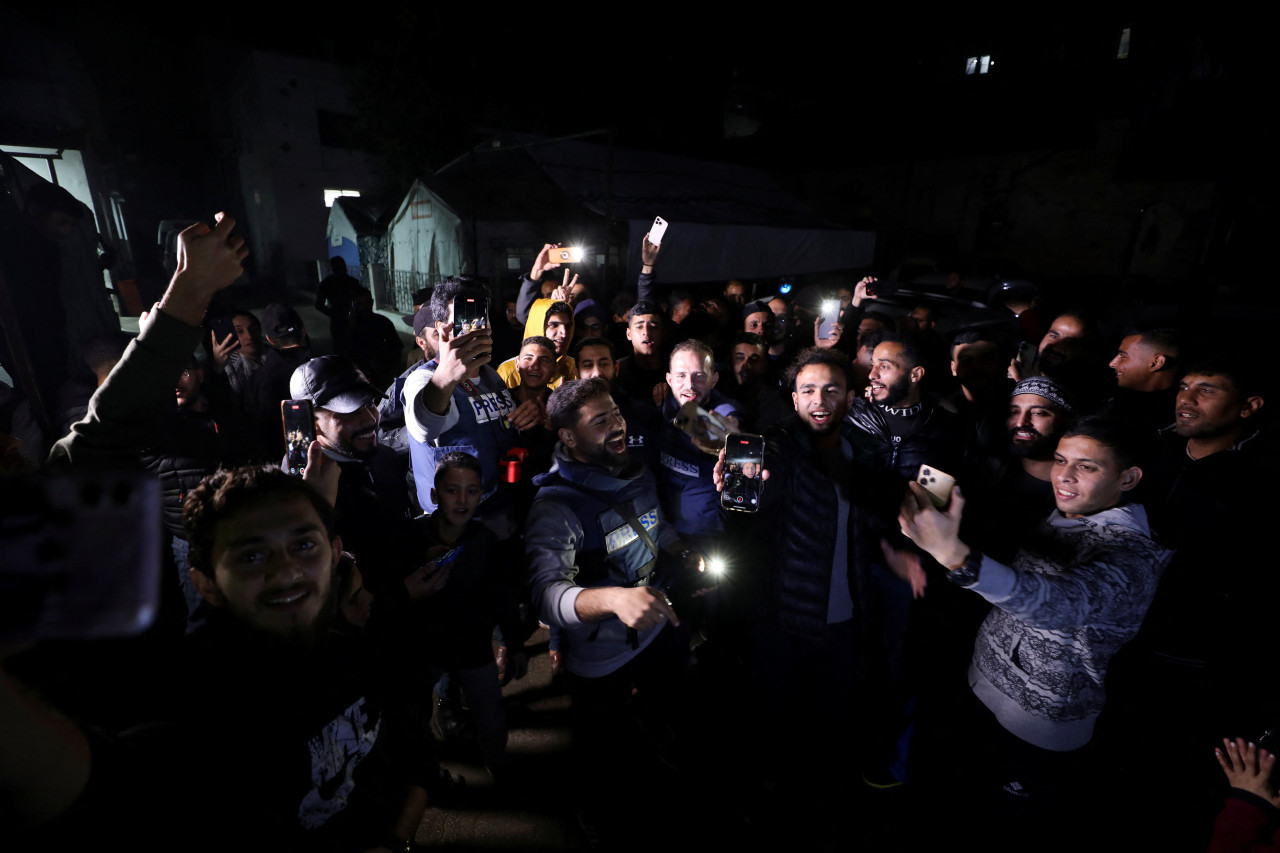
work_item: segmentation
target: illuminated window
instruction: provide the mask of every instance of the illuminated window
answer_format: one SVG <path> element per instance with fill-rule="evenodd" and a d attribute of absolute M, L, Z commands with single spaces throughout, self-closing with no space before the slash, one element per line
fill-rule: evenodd
<path fill-rule="evenodd" d="M 966 67 L 965 71 L 966 75 L 983 74 L 987 74 L 994 63 L 990 55 L 982 55 L 984 56 L 969 57 L 966 61 Z"/>
<path fill-rule="evenodd" d="M 360 197 L 361 193 L 359 190 L 325 189 L 324 192 L 325 207 L 332 207 L 334 200 L 339 197 Z"/>

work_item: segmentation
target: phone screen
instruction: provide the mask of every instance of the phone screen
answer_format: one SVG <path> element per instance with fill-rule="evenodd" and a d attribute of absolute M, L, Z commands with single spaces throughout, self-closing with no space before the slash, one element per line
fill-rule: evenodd
<path fill-rule="evenodd" d="M 821 307 L 822 315 L 822 320 L 817 333 L 818 339 L 823 340 L 831 338 L 833 330 L 839 320 L 841 312 L 839 300 L 824 300 Z"/>
<path fill-rule="evenodd" d="M 456 296 L 453 304 L 454 314 L 454 337 L 488 327 L 487 317 L 488 301 L 486 297 L 466 296 Z"/>
<path fill-rule="evenodd" d="M 315 439 L 313 410 L 310 400 L 283 400 L 281 404 L 282 424 L 287 452 L 288 474 L 301 477 L 305 469 L 310 445 Z"/>
<path fill-rule="evenodd" d="M 762 436 L 752 434 L 732 433 L 726 437 L 723 487 L 721 493 L 721 505 L 728 509 L 747 512 L 756 512 L 759 508 L 764 458 L 764 440 Z"/>

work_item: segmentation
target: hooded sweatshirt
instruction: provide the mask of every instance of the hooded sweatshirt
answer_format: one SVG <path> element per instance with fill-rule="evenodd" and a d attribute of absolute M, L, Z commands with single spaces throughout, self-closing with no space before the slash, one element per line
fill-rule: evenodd
<path fill-rule="evenodd" d="M 564 381 L 578 379 L 575 360 L 566 353 L 573 340 L 574 328 L 572 316 L 569 317 L 564 344 L 565 353 L 557 357 L 555 375 L 547 385 L 548 389 L 553 390 L 559 387 Z M 544 298 L 536 300 L 531 307 L 525 327 L 524 337 L 545 336 L 546 315 L 549 308 L 554 304 L 554 300 Z M 516 366 L 517 357 L 501 362 L 497 369 L 498 374 L 503 380 L 508 388 L 515 388 L 521 384 L 521 378 Z"/>

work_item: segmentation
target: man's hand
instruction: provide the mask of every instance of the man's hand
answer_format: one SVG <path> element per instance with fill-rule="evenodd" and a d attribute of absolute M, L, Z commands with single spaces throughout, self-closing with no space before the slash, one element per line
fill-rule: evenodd
<path fill-rule="evenodd" d="M 836 322 L 831 329 L 831 337 L 827 338 L 823 338 L 819 337 L 820 329 L 823 319 L 822 317 L 815 318 L 814 327 L 815 348 L 830 348 L 836 346 L 840 341 L 843 331 L 843 324 Z"/>
<path fill-rule="evenodd" d="M 1225 749 L 1214 749 L 1215 755 L 1226 776 L 1229 783 L 1232 787 L 1255 794 L 1266 800 L 1273 806 L 1280 808 L 1280 794 L 1270 787 L 1269 778 L 1276 760 L 1275 755 L 1264 750 L 1258 750 L 1254 743 L 1247 743 L 1239 737 L 1234 741 L 1224 738 Z"/>
<path fill-rule="evenodd" d="M 319 441 L 313 440 L 308 449 L 307 464 L 304 469 L 302 479 L 316 488 L 331 506 L 336 506 L 336 500 L 340 475 L 340 466 L 338 462 L 328 457 L 323 451 Z"/>
<path fill-rule="evenodd" d="M 550 262 L 549 256 L 552 249 L 559 248 L 561 244 L 548 244 L 543 246 L 536 258 L 530 272 L 529 277 L 533 282 L 540 282 L 543 274 L 548 270 L 558 268 L 560 264 Z"/>
<path fill-rule="evenodd" d="M 440 323 L 440 347 L 437 355 L 438 365 L 423 392 L 422 400 L 429 411 L 437 415 L 445 415 L 449 409 L 451 396 L 457 384 L 465 379 L 472 370 L 490 362 L 492 358 L 492 336 L 487 328 L 466 333 L 456 338 L 452 338 L 452 327 Z"/>
<path fill-rule="evenodd" d="M 969 548 L 957 537 L 964 505 L 964 500 L 958 487 L 953 487 L 950 503 L 945 514 L 934 507 L 925 489 L 914 481 L 908 484 L 909 491 L 904 497 L 900 511 L 899 520 L 902 532 L 949 570 L 962 564 L 967 557 Z"/>
<path fill-rule="evenodd" d="M 723 488 L 724 471 L 726 451 L 724 447 L 721 447 L 718 454 L 718 459 L 716 464 L 713 469 L 713 479 L 717 492 L 721 492 Z M 770 475 L 768 470 L 762 467 L 760 478 L 762 482 L 768 480 Z"/>
<path fill-rule="evenodd" d="M 221 343 L 217 340 L 216 332 L 211 332 L 211 350 L 214 363 L 217 370 L 223 370 L 228 362 L 230 354 L 239 348 L 239 342 L 234 332 L 229 334 Z"/>
<path fill-rule="evenodd" d="M 585 622 L 597 622 L 615 616 L 628 627 L 638 630 L 645 630 L 668 620 L 678 627 L 679 622 L 670 601 L 661 590 L 651 587 L 596 587 L 582 590 L 575 602 L 575 609 L 579 618 Z"/>
<path fill-rule="evenodd" d="M 669 399 L 672 395 L 670 387 L 666 382 L 656 383 L 653 389 L 652 398 L 655 405 L 661 408 L 667 399 Z"/>
<path fill-rule="evenodd" d="M 892 547 L 886 539 L 881 539 L 881 546 L 886 565 L 896 576 L 905 581 L 911 586 L 914 600 L 924 596 L 927 585 L 927 577 L 923 569 L 918 555 L 909 551 L 898 550 Z"/>
<path fill-rule="evenodd" d="M 646 233 L 642 241 L 641 253 L 642 261 L 642 265 L 652 268 L 654 265 L 662 247 L 649 241 L 649 233 Z"/>
<path fill-rule="evenodd" d="M 429 597 L 440 591 L 447 583 L 450 573 L 450 566 L 440 566 L 437 561 L 433 560 L 424 564 L 404 579 L 404 584 L 412 601 L 419 601 Z"/>
<path fill-rule="evenodd" d="M 1023 367 L 1016 358 L 1011 360 L 1007 372 L 1007 376 L 1016 383 L 1022 381 L 1025 377 Z"/>
<path fill-rule="evenodd" d="M 570 279 L 570 270 L 566 269 L 564 273 L 562 284 L 558 286 L 552 291 L 551 298 L 554 301 L 562 301 L 567 303 L 571 303 L 572 289 L 579 284 L 579 276 L 574 273 Z"/>
<path fill-rule="evenodd" d="M 851 300 L 851 306 L 855 308 L 860 307 L 862 302 L 866 299 L 875 299 L 878 297 L 873 293 L 868 292 L 869 285 L 877 281 L 877 277 L 867 276 L 860 280 L 854 288 Z"/>
<path fill-rule="evenodd" d="M 718 439 L 714 439 L 710 436 L 707 424 L 700 417 L 693 425 L 694 433 L 690 435 L 691 443 L 697 448 L 710 455 L 718 455 L 724 448 L 724 442 L 727 434 L 740 432 L 740 423 L 737 418 L 729 415 L 718 415 L 725 427 L 725 435 Z"/>
<path fill-rule="evenodd" d="M 216 292 L 227 287 L 243 274 L 243 261 L 249 252 L 243 238 L 232 233 L 236 223 L 233 217 L 221 212 L 215 215 L 216 225 L 211 229 L 203 222 L 188 227 L 178 236 L 178 264 L 169 286 L 161 300 L 160 307 L 168 314 L 193 326 L 199 325 L 210 300 Z"/>
<path fill-rule="evenodd" d="M 441 333 L 437 367 L 432 380 L 434 384 L 454 386 L 481 366 L 489 363 L 492 359 L 493 340 L 490 331 L 486 328 L 466 333 L 453 339 L 451 329 Z"/>
<path fill-rule="evenodd" d="M 612 611 L 626 626 L 641 631 L 656 626 L 668 619 L 678 627 L 679 621 L 670 601 L 661 590 L 651 587 L 637 587 L 633 588 L 615 588 L 616 596 Z"/>
<path fill-rule="evenodd" d="M 500 686 L 505 686 L 513 680 L 520 680 L 527 674 L 528 664 L 527 656 L 524 650 L 520 649 L 507 649 L 505 667 L 500 667 L 499 680 Z"/>
<path fill-rule="evenodd" d="M 524 431 L 545 422 L 547 416 L 545 405 L 541 399 L 525 401 L 515 408 L 508 416 L 508 420 L 513 427 L 519 431 Z"/>

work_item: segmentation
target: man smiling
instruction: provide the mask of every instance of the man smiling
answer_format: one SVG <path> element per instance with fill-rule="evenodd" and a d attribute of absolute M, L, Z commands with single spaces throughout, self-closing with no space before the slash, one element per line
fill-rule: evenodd
<path fill-rule="evenodd" d="M 933 507 L 923 489 L 913 482 L 900 514 L 901 530 L 949 570 L 948 579 L 981 595 L 994 606 L 978 633 L 968 679 L 977 701 L 971 717 L 954 720 L 969 733 L 982 762 L 963 766 L 987 768 L 973 789 L 1006 801 L 1006 808 L 1042 815 L 1059 810 L 1086 767 L 1079 750 L 1088 744 L 1105 699 L 1104 681 L 1112 655 L 1138 632 L 1170 553 L 1152 540 L 1144 508 L 1124 501 L 1143 476 L 1137 461 L 1142 443 L 1134 428 L 1111 418 L 1084 418 L 1058 442 L 1052 472 L 1056 509 L 1007 566 L 962 542 L 958 532 L 965 501 L 957 488 L 945 513 Z"/>
<path fill-rule="evenodd" d="M 570 672 L 585 678 L 598 678 L 613 673 L 640 653 L 669 621 L 679 624 L 664 594 L 653 583 L 659 548 L 675 554 L 683 550 L 674 528 L 663 522 L 652 475 L 643 466 L 632 464 L 626 441 L 626 423 L 609 393 L 608 383 L 598 378 L 567 383 L 551 395 L 548 407 L 552 427 L 558 435 L 557 470 L 534 480 L 541 487 L 530 513 L 525 538 L 533 573 L 532 596 L 546 622 L 566 629 L 565 664 Z M 630 506 L 633 517 L 619 511 Z M 635 632 L 629 643 L 626 628 Z"/>
<path fill-rule="evenodd" d="M 669 370 L 666 377 L 671 396 L 662 405 L 662 416 L 665 423 L 662 428 L 659 479 L 664 510 L 683 537 L 709 537 L 723 530 L 718 507 L 718 494 L 711 478 L 718 451 L 723 445 L 724 435 L 708 433 L 705 420 L 698 418 L 693 428 L 696 435 L 690 435 L 672 423 L 683 405 L 694 404 L 721 417 L 728 425 L 728 432 L 738 432 L 741 415 L 739 405 L 714 390 L 719 379 L 710 347 L 698 340 L 688 340 L 677 345 L 671 353 Z"/>
<path fill-rule="evenodd" d="M 380 414 L 376 404 L 383 396 L 350 361 L 338 356 L 324 356 L 312 359 L 296 369 L 289 384 L 291 397 L 311 401 L 314 412 L 316 439 L 326 457 L 338 463 L 340 473 L 335 504 L 342 520 L 339 529 L 348 549 L 358 557 L 368 585 L 376 594 L 383 585 L 420 563 L 419 539 L 410 520 L 413 514 L 405 485 L 408 471 L 404 458 L 378 440 Z"/>

